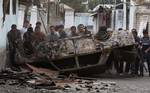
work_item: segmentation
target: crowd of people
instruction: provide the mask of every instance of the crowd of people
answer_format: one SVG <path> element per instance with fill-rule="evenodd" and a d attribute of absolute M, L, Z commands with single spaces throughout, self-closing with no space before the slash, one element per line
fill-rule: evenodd
<path fill-rule="evenodd" d="M 111 59 L 110 58 L 111 62 L 114 61 L 114 66 L 118 74 L 121 75 L 127 74 L 128 75 L 130 74 L 134 76 L 139 76 L 143 77 L 144 75 L 144 71 L 145 71 L 149 72 L 149 76 L 150 76 L 150 38 L 147 30 L 144 29 L 143 32 L 143 37 L 140 38 L 138 35 L 138 33 L 136 29 L 132 29 L 132 31 L 131 31 L 133 35 L 135 41 L 135 45 L 133 46 L 131 46 L 119 49 L 115 49 L 115 50 Z M 123 29 L 119 29 L 120 32 Z M 126 63 L 124 67 L 124 62 Z M 147 65 L 144 64 L 146 63 Z"/>
<path fill-rule="evenodd" d="M 79 24 L 78 27 L 74 26 L 71 27 L 69 33 L 66 33 L 66 32 L 63 25 L 51 26 L 49 27 L 48 32 L 49 33 L 44 34 L 41 30 L 41 22 L 37 22 L 36 25 L 37 26 L 33 29 L 32 25 L 27 21 L 26 23 L 25 21 L 23 28 L 20 30 L 18 30 L 16 25 L 14 23 L 11 27 L 11 30 L 9 31 L 7 35 L 9 47 L 9 56 L 11 60 L 12 65 L 16 66 L 15 65 L 15 58 L 16 48 L 20 47 L 18 45 L 19 42 L 23 42 L 23 47 L 25 50 L 26 54 L 28 54 L 29 55 L 34 53 L 35 52 L 34 47 L 35 46 L 40 42 L 47 40 L 50 41 L 54 41 L 65 38 L 77 36 L 91 35 L 91 32 L 87 30 L 87 27 L 82 24 Z M 132 33 L 134 37 L 136 44 L 135 43 L 135 48 L 137 52 L 138 57 L 137 55 L 135 62 L 131 63 L 129 62 L 126 67 L 127 69 L 126 71 L 128 74 L 131 69 L 131 73 L 137 75 L 144 76 L 144 72 L 143 68 L 145 67 L 144 64 L 145 60 L 147 63 L 149 74 L 150 77 L 150 40 L 149 35 L 147 30 L 143 30 L 143 37 L 141 38 L 138 37 L 136 29 L 132 29 Z M 109 38 L 111 36 L 112 32 L 112 31 L 109 32 L 107 28 L 108 27 L 101 27 L 98 32 L 95 36 L 98 40 L 105 40 Z M 120 66 L 116 66 L 117 71 L 118 73 L 122 73 L 123 65 L 122 66 L 119 62 Z M 121 66 L 121 69 L 117 69 L 120 68 Z M 115 64 L 117 64 L 116 62 Z"/>
<path fill-rule="evenodd" d="M 19 46 L 17 45 L 20 43 L 24 43 L 22 44 L 23 46 L 24 52 L 28 55 L 35 53 L 37 51 L 34 48 L 34 46 L 38 45 L 40 42 L 44 41 L 48 41 L 52 42 L 57 40 L 66 38 L 70 37 L 79 36 L 83 36 L 89 34 L 91 34 L 91 32 L 87 30 L 87 29 L 83 24 L 79 24 L 78 27 L 74 26 L 71 27 L 69 33 L 67 33 L 64 29 L 64 25 L 62 25 L 50 26 L 47 33 L 43 33 L 41 30 L 41 24 L 42 26 L 41 22 L 37 22 L 35 28 L 33 28 L 31 24 L 27 21 L 25 21 L 22 29 L 19 30 L 15 24 L 14 24 L 11 26 L 11 30 L 9 31 L 7 35 L 8 41 L 9 56 L 11 60 L 11 63 L 15 65 L 15 58 L 16 50 Z"/>
<path fill-rule="evenodd" d="M 134 37 L 135 41 L 135 48 L 137 52 L 137 56 L 135 60 L 134 64 L 131 65 L 132 69 L 131 67 L 132 71 L 132 74 L 139 75 L 137 76 L 142 76 L 143 78 L 144 74 L 144 68 L 148 73 L 149 71 L 149 77 L 150 75 L 150 39 L 148 31 L 144 29 L 143 32 L 143 36 L 141 39 L 138 35 L 138 33 L 136 29 L 132 29 L 132 33 Z M 146 61 L 147 65 L 147 66 L 144 64 Z"/>
<path fill-rule="evenodd" d="M 138 71 L 140 71 L 140 76 L 144 76 L 144 67 L 146 70 L 146 66 L 144 64 L 145 61 L 147 64 L 149 75 L 150 77 L 150 39 L 148 31 L 144 29 L 143 32 L 143 37 L 142 38 L 138 37 L 138 35 L 136 34 L 138 34 L 136 29 L 132 29 L 132 32 L 136 43 L 136 47 L 138 52 L 139 57 L 137 57 L 135 64 L 135 74 L 138 74 Z"/>

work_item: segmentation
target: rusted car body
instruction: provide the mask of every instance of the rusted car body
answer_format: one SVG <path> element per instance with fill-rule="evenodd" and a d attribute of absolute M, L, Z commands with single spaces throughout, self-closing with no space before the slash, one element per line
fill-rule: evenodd
<path fill-rule="evenodd" d="M 58 40 L 54 42 L 45 41 L 40 43 L 37 47 L 36 45 L 36 50 L 38 50 L 37 54 L 38 56 L 32 58 L 26 58 L 22 56 L 18 56 L 22 54 L 18 54 L 17 58 L 19 59 L 24 61 L 23 63 L 29 63 L 38 66 L 45 66 L 52 69 L 60 71 L 62 73 L 76 73 L 84 75 L 85 74 L 92 74 L 101 73 L 108 69 L 107 62 L 109 58 L 112 51 L 112 50 L 120 48 L 119 49 L 126 47 L 129 47 L 134 45 L 134 39 L 131 33 L 130 33 L 126 31 L 118 32 L 119 31 L 114 31 L 112 35 L 108 40 L 104 41 L 99 41 L 95 39 L 92 35 L 81 37 L 81 36 L 69 38 Z M 131 53 L 129 52 L 128 52 L 126 53 Z"/>

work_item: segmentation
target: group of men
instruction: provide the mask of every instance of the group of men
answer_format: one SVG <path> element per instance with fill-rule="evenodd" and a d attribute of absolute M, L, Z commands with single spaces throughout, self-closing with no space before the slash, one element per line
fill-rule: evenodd
<path fill-rule="evenodd" d="M 45 41 L 54 41 L 65 38 L 77 36 L 83 36 L 89 34 L 91 34 L 91 32 L 87 30 L 87 29 L 83 24 L 79 24 L 78 27 L 74 26 L 71 27 L 68 35 L 64 29 L 64 25 L 62 25 L 50 26 L 48 30 L 48 34 L 47 32 L 46 34 L 41 31 L 41 22 L 37 22 L 35 28 L 33 29 L 32 25 L 27 21 L 25 21 L 24 24 L 23 28 L 19 30 L 18 30 L 16 25 L 14 24 L 11 26 L 11 30 L 9 31 L 7 35 L 8 41 L 9 57 L 11 58 L 9 58 L 13 66 L 14 65 L 15 67 L 16 63 L 15 65 L 15 59 L 16 49 L 20 47 L 19 44 L 22 43 L 24 51 L 27 55 L 30 55 L 35 53 L 36 51 L 34 47 L 35 46 L 39 44 L 40 42 Z"/>
<path fill-rule="evenodd" d="M 132 51 L 131 55 L 129 54 L 126 55 L 126 53 L 123 59 L 122 57 L 121 61 L 124 61 L 125 58 L 125 61 L 127 57 L 128 59 L 126 60 L 130 62 L 126 62 L 125 69 L 125 73 L 128 74 L 129 74 L 130 71 L 131 73 L 131 75 L 142 76 L 143 78 L 144 74 L 144 69 L 149 72 L 149 77 L 150 75 L 150 38 L 147 30 L 144 29 L 143 32 L 143 37 L 140 38 L 138 35 L 138 33 L 136 29 L 132 29 L 132 33 L 135 41 L 135 45 L 132 47 L 128 47 L 127 51 L 131 50 L 130 51 L 130 52 Z M 120 73 L 118 74 L 122 75 L 124 67 L 124 66 L 123 62 L 119 62 L 119 64 L 118 66 L 118 62 L 115 62 L 117 73 Z M 120 50 L 125 53 L 124 50 L 126 50 L 126 49 L 125 47 L 123 51 L 122 50 Z M 144 64 L 146 61 L 147 65 Z M 115 56 L 118 54 L 114 55 Z M 116 61 L 118 61 L 117 59 Z M 124 55 L 123 53 L 122 54 Z"/>
<path fill-rule="evenodd" d="M 16 25 L 14 23 L 11 27 L 11 30 L 7 33 L 8 45 L 9 54 L 9 58 L 11 62 L 10 62 L 14 67 L 16 66 L 15 57 L 17 50 L 18 49 L 25 49 L 25 53 L 29 55 L 33 53 L 34 52 L 34 48 L 33 47 L 35 43 L 36 45 L 36 43 L 41 41 L 45 39 L 45 34 L 41 32 L 41 23 L 39 22 L 36 23 L 36 26 L 34 30 L 33 31 L 32 25 L 30 25 L 28 21 L 26 23 L 25 21 L 23 28 L 20 30 L 18 30 Z"/>
<path fill-rule="evenodd" d="M 83 24 L 79 24 L 78 27 L 74 26 L 71 27 L 69 33 L 66 33 L 66 31 L 64 31 L 64 26 L 62 25 L 54 26 L 50 26 L 47 38 L 49 39 L 47 40 L 54 41 L 60 39 L 71 37 L 79 36 L 83 36 L 89 34 L 91 34 L 91 32 L 87 30 L 87 29 Z"/>
<path fill-rule="evenodd" d="M 148 31 L 144 29 L 143 32 L 143 37 L 142 38 L 138 37 L 136 29 L 132 29 L 132 32 L 136 43 L 136 47 L 138 52 L 139 57 L 136 59 L 135 70 L 136 74 L 138 74 L 138 68 L 140 72 L 140 76 L 144 76 L 144 70 L 143 69 L 147 67 L 144 65 L 144 62 L 148 63 L 147 64 L 149 75 L 150 77 L 150 39 Z"/>
<path fill-rule="evenodd" d="M 9 56 L 11 60 L 12 65 L 16 66 L 15 65 L 15 58 L 16 50 L 19 46 L 17 45 L 21 42 L 23 42 L 23 46 L 25 50 L 25 53 L 29 55 L 34 53 L 36 51 L 33 46 L 35 46 L 41 42 L 46 40 L 50 41 L 54 41 L 65 38 L 77 36 L 82 36 L 91 34 L 91 32 L 87 30 L 87 29 L 83 24 L 79 24 L 78 27 L 72 26 L 70 29 L 69 33 L 66 33 L 66 32 L 63 25 L 51 26 L 50 26 L 47 34 L 44 34 L 41 30 L 41 22 L 37 22 L 36 25 L 35 29 L 32 28 L 32 25 L 29 24 L 29 22 L 25 22 L 23 28 L 24 29 L 18 30 L 16 25 L 14 23 L 11 27 L 11 30 L 9 31 L 7 35 L 9 46 Z M 146 61 L 147 63 L 149 74 L 150 77 L 150 38 L 147 30 L 143 30 L 143 37 L 141 38 L 138 37 L 136 29 L 132 29 L 132 33 L 134 37 L 136 43 L 135 48 L 136 46 L 138 57 L 137 55 L 136 62 L 133 63 L 135 64 L 131 64 L 131 68 L 135 70 L 130 72 L 134 72 L 137 76 L 139 73 L 137 72 L 140 72 L 140 76 L 141 76 L 145 75 L 143 74 L 144 62 Z M 101 40 L 105 40 L 109 38 L 110 36 L 110 34 L 106 33 L 107 28 L 105 27 L 101 27 L 99 31 L 95 36 L 97 39 Z M 129 65 L 128 68 L 130 68 Z M 129 71 L 128 69 L 127 73 Z"/>

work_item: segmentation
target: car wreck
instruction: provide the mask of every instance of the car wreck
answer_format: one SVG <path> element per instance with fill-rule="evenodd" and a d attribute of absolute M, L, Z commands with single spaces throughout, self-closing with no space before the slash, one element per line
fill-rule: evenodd
<path fill-rule="evenodd" d="M 137 54 L 133 51 L 135 42 L 133 36 L 130 32 L 126 31 L 114 31 L 111 36 L 107 40 L 101 41 L 95 39 L 93 35 L 81 36 L 80 36 L 58 40 L 53 42 L 45 41 L 40 43 L 36 46 L 35 47 L 37 51 L 37 52 L 31 55 L 26 55 L 22 49 L 20 48 L 17 49 L 16 60 L 18 64 L 28 64 L 40 67 L 43 67 L 58 71 L 62 74 L 66 74 L 75 73 L 79 75 L 85 75 L 102 73 L 106 71 L 110 67 L 107 65 L 111 64 L 109 60 L 113 54 L 113 51 L 118 54 L 116 55 L 118 59 L 120 56 L 126 60 L 127 56 L 128 57 L 134 58 L 131 56 L 135 56 Z"/>

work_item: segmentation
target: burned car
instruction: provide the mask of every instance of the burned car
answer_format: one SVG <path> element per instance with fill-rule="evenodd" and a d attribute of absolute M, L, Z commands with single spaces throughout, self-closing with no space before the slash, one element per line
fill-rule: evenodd
<path fill-rule="evenodd" d="M 67 38 L 59 40 L 53 41 L 55 42 L 44 41 L 35 46 L 37 52 L 31 56 L 29 57 L 27 57 L 20 52 L 18 48 L 18 51 L 16 57 L 17 60 L 19 64 L 26 63 L 27 63 L 38 66 L 42 66 L 55 70 L 59 71 L 61 73 L 68 73 L 87 74 L 91 74 L 102 73 L 109 68 L 108 64 L 111 64 L 108 61 L 111 55 L 120 56 L 121 53 L 123 52 L 122 58 L 123 57 L 126 55 L 132 55 L 136 54 L 131 50 L 134 48 L 134 44 L 135 42 L 133 37 L 132 34 L 126 31 L 114 31 L 111 37 L 104 41 L 99 41 L 95 39 L 93 35 L 81 36 L 73 37 L 71 38 Z M 112 51 L 117 51 L 117 54 L 113 53 L 112 55 Z M 124 50 L 125 51 L 120 51 L 120 50 Z"/>

